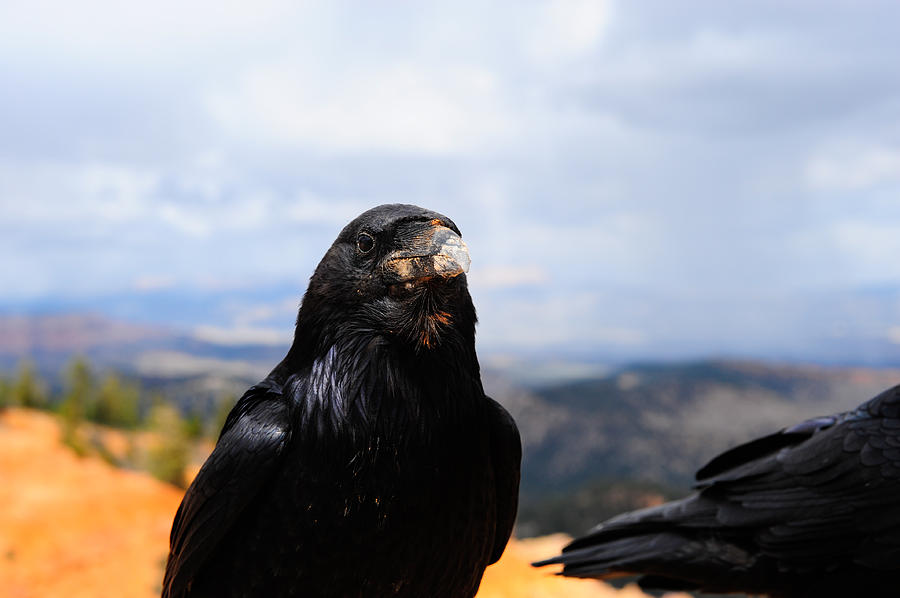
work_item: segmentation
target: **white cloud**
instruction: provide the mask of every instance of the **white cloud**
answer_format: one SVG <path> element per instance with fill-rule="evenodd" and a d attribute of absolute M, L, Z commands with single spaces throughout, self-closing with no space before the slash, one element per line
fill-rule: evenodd
<path fill-rule="evenodd" d="M 299 305 L 299 294 L 276 301 L 261 303 L 227 305 L 225 310 L 229 315 L 232 324 L 231 329 L 254 329 L 267 328 L 261 324 L 280 322 L 291 322 L 296 315 Z"/>
<path fill-rule="evenodd" d="M 239 137 L 282 145 L 306 147 L 327 152 L 355 152 L 376 150 L 414 153 L 445 154 L 478 150 L 509 133 L 510 126 L 495 78 L 485 69 L 466 66 L 453 66 L 437 70 L 415 64 L 393 63 L 365 68 L 352 68 L 347 72 L 324 73 L 303 62 L 260 65 L 243 73 L 234 87 L 221 89 L 211 95 L 208 103 L 211 115 L 219 124 Z"/>
<path fill-rule="evenodd" d="M 240 361 L 198 357 L 185 353 L 173 351 L 150 351 L 140 355 L 136 362 L 137 370 L 146 375 L 169 376 L 184 376 L 207 375 L 256 377 L 265 376 L 269 366 Z"/>
<path fill-rule="evenodd" d="M 883 208 L 871 211 L 865 206 L 858 206 L 851 201 L 842 206 L 831 204 L 830 209 L 839 209 L 840 217 L 818 221 L 816 225 L 807 223 L 803 230 L 791 235 L 791 242 L 785 244 L 783 265 L 791 276 L 772 290 L 788 294 L 816 288 L 826 288 L 833 292 L 842 289 L 877 286 L 891 288 L 897 286 L 900 279 L 900 262 L 895 257 L 900 254 L 900 219 L 888 216 Z"/>
<path fill-rule="evenodd" d="M 205 325 L 194 328 L 194 337 L 200 340 L 217 344 L 230 345 L 256 344 L 277 346 L 290 344 L 293 335 L 291 330 L 247 326 L 230 328 Z"/>
<path fill-rule="evenodd" d="M 46 223 L 89 224 L 92 229 L 99 223 L 115 224 L 144 217 L 151 211 L 154 197 L 161 179 L 160 173 L 153 170 L 121 163 L 88 161 L 64 162 L 7 161 L 0 164 L 0 206 L 6 219 L 23 223 Z"/>
<path fill-rule="evenodd" d="M 342 226 L 369 208 L 374 207 L 370 203 L 360 200 L 337 200 L 323 197 L 308 191 L 301 191 L 296 198 L 285 203 L 283 216 L 291 221 L 299 223 L 328 223 Z"/>
<path fill-rule="evenodd" d="M 808 184 L 814 189 L 819 190 L 851 191 L 865 189 L 886 182 L 900 182 L 900 149 L 881 147 L 847 147 L 838 152 L 833 152 L 812 157 L 807 164 L 805 173 Z"/>
<path fill-rule="evenodd" d="M 611 346 L 625 348 L 641 346 L 648 341 L 647 333 L 637 328 L 604 321 L 603 301 L 599 294 L 588 292 L 557 293 L 543 298 L 532 295 L 525 297 L 506 297 L 500 300 L 492 297 L 478 305 L 480 318 L 479 337 L 484 345 L 490 348 L 546 349 L 566 344 L 588 346 Z"/>
<path fill-rule="evenodd" d="M 686 35 L 673 38 L 637 38 L 614 49 L 610 58 L 596 74 L 597 79 L 613 94 L 626 93 L 630 95 L 664 89 L 677 90 L 698 86 L 701 82 L 720 77 L 757 77 L 766 73 L 773 75 L 801 67 L 803 63 L 795 54 L 794 41 L 767 31 L 727 32 L 714 29 L 701 29 Z M 711 89 L 712 97 L 723 90 Z M 647 99 L 661 101 L 658 96 Z"/>
<path fill-rule="evenodd" d="M 541 4 L 534 23 L 530 23 L 530 34 L 527 40 L 527 51 L 540 63 L 549 62 L 577 57 L 591 50 L 601 39 L 610 22 L 612 7 L 610 2 L 605 0 L 554 0 Z"/>
<path fill-rule="evenodd" d="M 250 5 L 242 2 L 201 0 L 185 3 L 169 0 L 161 0 L 152 4 L 111 2 L 107 0 L 86 0 L 74 3 L 45 0 L 4 3 L 3 18 L 0 22 L 0 46 L 39 53 L 55 50 L 60 52 L 59 58 L 75 57 L 104 63 L 132 60 L 140 56 L 161 58 L 167 54 L 184 56 L 185 51 L 195 50 L 200 39 L 206 44 L 216 42 L 220 45 L 238 38 L 251 39 L 276 27 L 291 13 L 296 14 L 297 3 L 278 0 L 261 0 Z"/>
<path fill-rule="evenodd" d="M 852 266 L 852 279 L 861 283 L 884 282 L 896 282 L 900 277 L 900 261 L 896 260 L 900 252 L 900 221 L 877 222 L 856 220 L 850 220 L 835 224 L 831 230 L 837 247 L 841 252 L 844 260 Z"/>
<path fill-rule="evenodd" d="M 159 206 L 158 210 L 158 214 L 161 220 L 177 231 L 187 236 L 200 239 L 208 238 L 212 232 L 213 228 L 208 218 L 208 213 L 190 209 L 175 203 L 166 203 Z"/>
<path fill-rule="evenodd" d="M 894 344 L 900 344 L 900 326 L 891 326 L 888 330 L 886 335 L 889 341 Z"/>
<path fill-rule="evenodd" d="M 886 76 L 900 50 L 895 33 L 896 8 L 886 5 L 837 17 L 818 6 L 794 5 L 775 12 L 752 6 L 592 1 L 448 4 L 300 2 L 154 4 L 135 6 L 90 0 L 77 4 L 41 1 L 6 5 L 0 25 L 0 129 L 0 250 L 10 261 L 1 281 L 6 293 L 62 296 L 74 291 L 153 290 L 171 284 L 213 292 L 270 284 L 299 288 L 341 225 L 378 202 L 423 203 L 457 220 L 473 253 L 472 285 L 487 329 L 532 345 L 571 338 L 637 344 L 650 316 L 604 317 L 615 306 L 624 311 L 650 294 L 665 308 L 679 292 L 692 294 L 672 328 L 738 337 L 777 330 L 723 316 L 715 327 L 694 298 L 752 295 L 764 287 L 784 298 L 803 289 L 900 280 L 900 215 L 892 199 L 900 174 L 896 124 L 900 84 Z M 244 315 L 218 310 L 209 318 L 230 331 L 258 330 L 283 317 L 251 306 Z M 535 310 L 508 306 L 503 299 L 538 294 Z M 853 202 L 817 191 L 853 191 Z M 536 322 L 532 340 L 522 339 L 528 317 Z M 601 298 L 580 296 L 587 289 L 603 289 Z"/>
<path fill-rule="evenodd" d="M 90 163 L 78 169 L 78 174 L 80 191 L 89 198 L 88 205 L 93 205 L 92 216 L 118 222 L 135 219 L 146 214 L 153 197 L 161 180 L 160 173 L 116 164 Z"/>
<path fill-rule="evenodd" d="M 209 239 L 215 236 L 222 238 L 233 237 L 237 233 L 257 233 L 281 221 L 284 200 L 268 190 L 261 188 L 247 191 L 237 196 L 214 202 L 188 202 L 177 196 L 160 203 L 154 214 L 158 218 L 169 227 L 188 237 L 199 239 Z"/>
<path fill-rule="evenodd" d="M 176 287 L 177 282 L 174 277 L 166 275 L 151 275 L 149 274 L 136 277 L 133 282 L 133 288 L 138 291 L 144 292 L 162 290 Z"/>
<path fill-rule="evenodd" d="M 536 265 L 514 266 L 489 265 L 482 268 L 474 267 L 468 275 L 471 287 L 479 289 L 492 289 L 509 288 L 530 285 L 543 285 L 550 281 L 548 273 L 542 266 Z"/>

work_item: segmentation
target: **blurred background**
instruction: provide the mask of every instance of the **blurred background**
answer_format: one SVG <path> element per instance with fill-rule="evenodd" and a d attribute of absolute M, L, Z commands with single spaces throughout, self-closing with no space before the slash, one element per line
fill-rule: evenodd
<path fill-rule="evenodd" d="M 722 449 L 805 417 L 845 409 L 900 381 L 900 167 L 900 8 L 895 2 L 767 2 L 563 0 L 540 2 L 154 2 L 0 2 L 0 489 L 0 582 L 16 596 L 148 596 L 158 591 L 170 523 L 182 489 L 208 453 L 230 405 L 285 354 L 306 280 L 342 226 L 359 213 L 381 203 L 416 203 L 454 219 L 471 249 L 470 288 L 479 312 L 478 345 L 487 390 L 515 415 L 524 437 L 525 458 L 519 538 L 581 532 L 608 515 L 687 493 L 694 469 Z M 517 543 L 506 556 L 522 562 L 486 578 L 483 596 L 602 595 L 600 585 L 550 579 L 523 566 L 529 558 L 553 554 L 563 540 L 554 535 L 544 545 Z"/>

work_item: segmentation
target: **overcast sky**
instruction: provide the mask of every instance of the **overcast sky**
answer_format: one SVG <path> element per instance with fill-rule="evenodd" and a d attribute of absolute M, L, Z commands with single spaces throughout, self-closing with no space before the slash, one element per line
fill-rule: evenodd
<path fill-rule="evenodd" d="M 473 254 L 470 284 L 480 314 L 482 346 L 498 351 L 569 346 L 633 354 L 726 353 L 763 355 L 846 337 L 900 342 L 900 6 L 895 2 L 374 2 L 64 2 L 0 4 L 0 304 L 12 310 L 56 300 L 145 296 L 145 317 L 153 320 L 154 297 L 196 292 L 218 300 L 195 325 L 208 334 L 290 334 L 291 315 L 313 268 L 344 223 L 365 209 L 386 202 L 417 203 L 454 218 Z"/>

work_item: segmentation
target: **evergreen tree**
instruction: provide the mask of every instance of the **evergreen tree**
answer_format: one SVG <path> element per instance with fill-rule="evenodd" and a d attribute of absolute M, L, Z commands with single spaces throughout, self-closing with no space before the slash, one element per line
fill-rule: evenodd
<path fill-rule="evenodd" d="M 140 390 L 137 384 L 124 383 L 115 373 L 109 373 L 104 378 L 98 393 L 91 417 L 95 421 L 99 423 L 119 427 L 133 428 L 138 425 L 139 419 L 139 404 Z"/>
<path fill-rule="evenodd" d="M 33 364 L 28 360 L 21 362 L 17 376 L 10 389 L 9 402 L 12 405 L 16 405 L 31 408 L 46 408 L 48 405 L 46 386 L 36 373 Z"/>
<path fill-rule="evenodd" d="M 80 434 L 80 426 L 89 411 L 93 410 L 96 403 L 96 391 L 90 366 L 85 358 L 77 356 L 70 363 L 65 374 L 66 390 L 60 409 L 63 427 L 63 442 L 75 450 L 78 454 L 83 455 L 86 451 L 86 445 Z"/>
<path fill-rule="evenodd" d="M 12 386 L 9 380 L 5 377 L 0 379 L 0 409 L 4 408 L 11 404 L 12 396 Z"/>
<path fill-rule="evenodd" d="M 155 441 L 149 452 L 147 468 L 150 473 L 160 480 L 182 487 L 186 487 L 185 471 L 188 461 L 190 445 L 185 424 L 178 410 L 171 404 L 158 400 L 151 409 L 148 418 L 149 430 L 154 433 Z"/>
<path fill-rule="evenodd" d="M 188 438 L 193 441 L 203 438 L 204 424 L 202 416 L 196 411 L 194 411 L 184 420 L 185 431 Z"/>

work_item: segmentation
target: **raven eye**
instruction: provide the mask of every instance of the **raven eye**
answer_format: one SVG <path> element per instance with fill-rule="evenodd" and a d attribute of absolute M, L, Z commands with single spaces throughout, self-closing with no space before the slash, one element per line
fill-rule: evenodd
<path fill-rule="evenodd" d="M 357 248 L 361 253 L 366 254 L 370 252 L 374 248 L 375 242 L 374 238 L 370 235 L 366 233 L 360 233 L 357 238 Z"/>

